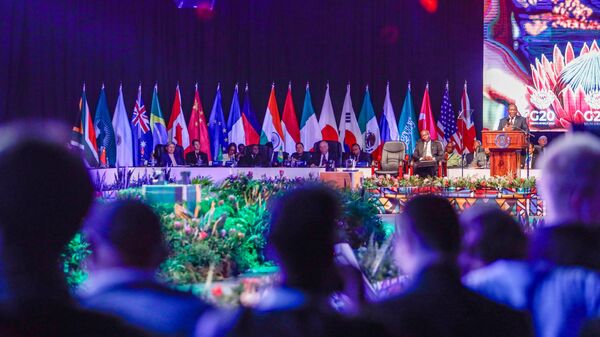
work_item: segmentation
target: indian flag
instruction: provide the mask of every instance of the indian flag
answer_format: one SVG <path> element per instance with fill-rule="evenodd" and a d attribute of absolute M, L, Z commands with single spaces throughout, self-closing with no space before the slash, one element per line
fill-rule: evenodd
<path fill-rule="evenodd" d="M 279 113 L 275 96 L 274 83 L 272 87 L 262 127 L 261 135 L 260 140 L 260 144 L 264 144 L 271 142 L 275 150 L 283 149 L 284 143 L 284 136 Z"/>

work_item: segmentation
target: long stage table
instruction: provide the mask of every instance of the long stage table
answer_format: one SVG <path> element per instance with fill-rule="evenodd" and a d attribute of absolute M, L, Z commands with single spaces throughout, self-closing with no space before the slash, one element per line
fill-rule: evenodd
<path fill-rule="evenodd" d="M 245 174 L 252 172 L 253 176 L 258 178 L 263 176 L 270 177 L 276 177 L 282 175 L 290 178 L 301 177 L 305 178 L 312 177 L 318 178 L 320 172 L 324 172 L 325 168 L 302 168 L 280 167 L 263 168 L 259 167 L 248 168 L 234 167 L 182 167 L 169 167 L 171 178 L 178 182 L 182 180 L 182 172 L 190 172 L 190 178 L 201 177 L 209 177 L 216 182 L 220 181 L 231 175 Z M 97 186 L 109 186 L 113 185 L 118 181 L 119 173 L 123 173 L 124 169 L 110 168 L 98 168 L 89 170 L 92 179 Z M 490 169 L 470 169 L 450 168 L 448 171 L 448 177 L 472 176 L 481 177 L 489 177 L 490 173 Z M 130 171 L 132 180 L 139 180 L 140 178 L 154 175 L 155 171 L 161 171 L 165 168 L 153 167 L 130 167 L 125 170 Z M 372 177 L 372 172 L 371 168 L 357 168 L 358 171 L 362 173 L 362 177 Z M 536 169 L 529 172 L 530 176 L 539 177 L 542 171 Z M 521 177 L 526 177 L 526 171 L 521 169 Z"/>

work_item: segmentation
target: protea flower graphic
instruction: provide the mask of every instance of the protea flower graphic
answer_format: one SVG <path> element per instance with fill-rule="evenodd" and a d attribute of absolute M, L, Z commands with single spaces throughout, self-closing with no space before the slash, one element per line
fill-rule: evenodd
<path fill-rule="evenodd" d="M 552 106 L 553 114 L 548 120 L 550 128 L 568 128 L 573 124 L 593 122 L 600 119 L 600 92 L 600 49 L 595 39 L 589 47 L 585 42 L 578 57 L 569 41 L 563 53 L 555 44 L 551 62 L 543 54 L 540 60 L 536 58 L 535 65 L 531 65 L 533 86 L 527 86 L 527 92 L 526 96 L 532 106 L 540 110 L 544 110 Z"/>

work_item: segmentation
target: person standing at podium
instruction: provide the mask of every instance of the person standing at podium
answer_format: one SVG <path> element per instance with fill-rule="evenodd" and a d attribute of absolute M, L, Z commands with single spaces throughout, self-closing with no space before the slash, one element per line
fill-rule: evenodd
<path fill-rule="evenodd" d="M 504 118 L 500 119 L 499 125 L 497 131 L 520 131 L 524 132 L 528 134 L 529 130 L 527 122 L 525 118 L 520 115 L 517 107 L 514 103 L 510 103 L 508 107 L 508 112 L 509 116 Z"/>

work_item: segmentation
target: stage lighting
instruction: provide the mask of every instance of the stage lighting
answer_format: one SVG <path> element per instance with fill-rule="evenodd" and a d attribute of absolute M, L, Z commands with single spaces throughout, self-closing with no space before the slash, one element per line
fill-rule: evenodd
<path fill-rule="evenodd" d="M 216 0 L 174 0 L 175 3 L 178 8 L 202 8 L 206 9 L 213 10 L 214 6 Z"/>

